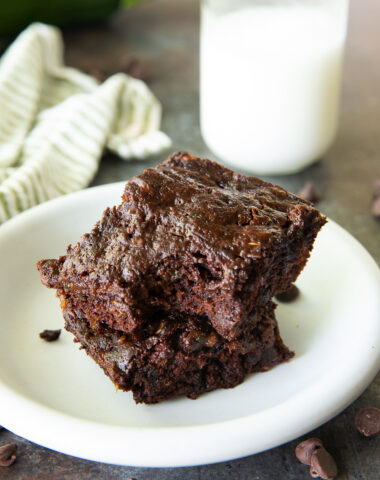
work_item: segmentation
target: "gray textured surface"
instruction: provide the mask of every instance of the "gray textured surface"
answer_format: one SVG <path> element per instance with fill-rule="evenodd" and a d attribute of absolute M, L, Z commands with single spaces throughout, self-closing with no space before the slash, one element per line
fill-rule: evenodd
<path fill-rule="evenodd" d="M 340 129 L 336 142 L 326 157 L 317 164 L 300 174 L 269 179 L 297 192 L 306 180 L 312 180 L 323 197 L 318 207 L 349 231 L 365 246 L 378 262 L 380 261 L 380 222 L 370 216 L 372 179 L 380 176 L 380 3 L 376 0 L 352 0 L 352 4 L 344 82 Z M 117 68 L 119 58 L 126 52 L 136 55 L 150 71 L 150 85 L 164 105 L 164 119 L 163 128 L 173 139 L 173 149 L 187 149 L 196 154 L 213 157 L 201 139 L 198 120 L 198 13 L 197 0 L 154 0 L 138 6 L 127 14 L 118 14 L 107 27 L 102 26 L 87 28 L 79 32 L 70 32 L 65 35 L 68 62 L 74 66 L 102 62 L 108 67 Z M 260 454 L 231 462 L 193 468 L 167 469 L 149 469 L 109 466 L 77 459 L 44 449 L 3 430 L 0 434 L 0 444 L 14 438 L 19 445 L 18 461 L 11 468 L 0 468 L 0 480 L 56 480 L 67 479 L 90 480 L 100 479 L 175 480 L 298 480 L 310 478 L 306 467 L 298 463 L 293 453 L 298 440 Z M 311 434 L 320 437 L 337 461 L 339 468 L 338 480 L 377 480 L 380 470 L 379 439 L 366 439 L 356 432 L 353 422 L 354 413 L 362 406 L 379 405 L 380 376 L 356 402 L 334 419 Z M 93 185 L 128 179 L 141 170 L 162 160 L 160 156 L 144 163 L 125 163 L 113 157 L 104 158 Z"/>

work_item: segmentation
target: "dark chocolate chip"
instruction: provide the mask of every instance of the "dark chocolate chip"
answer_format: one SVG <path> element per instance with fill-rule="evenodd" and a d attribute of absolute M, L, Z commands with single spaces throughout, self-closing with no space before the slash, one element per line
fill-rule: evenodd
<path fill-rule="evenodd" d="M 372 437 L 378 435 L 380 432 L 380 409 L 373 407 L 365 407 L 358 411 L 355 417 L 355 423 L 356 427 L 360 433 L 367 437 Z"/>
<path fill-rule="evenodd" d="M 375 180 L 373 186 L 373 193 L 375 198 L 378 197 L 380 197 L 380 178 L 379 178 Z"/>
<path fill-rule="evenodd" d="M 329 453 L 322 447 L 314 450 L 311 456 L 310 462 L 310 475 L 314 478 L 319 477 L 326 480 L 335 478 L 338 472 L 337 467 L 335 461 Z"/>
<path fill-rule="evenodd" d="M 298 460 L 303 464 L 310 465 L 311 461 L 311 456 L 314 451 L 318 448 L 323 448 L 323 445 L 320 439 L 316 438 L 310 438 L 298 444 L 295 450 L 295 454 Z"/>
<path fill-rule="evenodd" d="M 372 203 L 371 211 L 373 216 L 377 218 L 380 218 L 380 195 L 379 197 L 375 197 Z"/>
<path fill-rule="evenodd" d="M 12 442 L 12 443 L 5 444 L 0 446 L 0 467 L 9 467 L 15 462 L 16 458 L 17 444 Z"/>
<path fill-rule="evenodd" d="M 40 338 L 48 342 L 56 341 L 59 337 L 61 332 L 61 329 L 57 329 L 59 330 L 45 330 L 39 334 Z"/>
<path fill-rule="evenodd" d="M 292 284 L 290 288 L 287 290 L 283 292 L 276 295 L 275 298 L 279 301 L 284 303 L 288 303 L 293 301 L 299 296 L 300 292 L 298 288 L 295 284 Z"/>
<path fill-rule="evenodd" d="M 298 193 L 298 196 L 305 200 L 314 203 L 318 202 L 321 199 L 315 189 L 314 185 L 310 182 L 307 182 L 303 187 Z"/>

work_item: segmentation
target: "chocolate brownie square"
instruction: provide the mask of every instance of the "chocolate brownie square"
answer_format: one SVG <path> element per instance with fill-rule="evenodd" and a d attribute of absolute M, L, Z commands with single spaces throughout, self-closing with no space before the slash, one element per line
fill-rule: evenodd
<path fill-rule="evenodd" d="M 105 210 L 102 218 L 90 233 L 84 235 L 76 245 L 68 247 L 66 255 L 56 260 L 41 260 L 38 265 L 43 283 L 49 287 L 56 288 L 63 304 L 69 299 L 80 309 L 91 325 L 102 323 L 113 329 L 139 337 L 159 311 L 183 313 L 206 318 L 220 336 L 230 340 L 237 337 L 250 326 L 256 310 L 267 305 L 274 294 L 287 290 L 295 280 L 307 261 L 316 235 L 326 220 L 313 205 L 277 186 L 256 178 L 238 174 L 210 160 L 198 158 L 187 153 L 179 152 L 172 155 L 163 163 L 133 178 L 126 184 L 121 205 Z"/>

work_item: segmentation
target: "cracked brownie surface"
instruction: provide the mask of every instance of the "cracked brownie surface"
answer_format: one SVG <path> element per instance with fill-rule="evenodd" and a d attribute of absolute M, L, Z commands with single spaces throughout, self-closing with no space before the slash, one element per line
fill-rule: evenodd
<path fill-rule="evenodd" d="M 214 162 L 179 152 L 171 156 L 164 163 L 133 178 L 126 184 L 121 205 L 105 210 L 102 218 L 90 233 L 84 235 L 77 245 L 69 246 L 67 254 L 56 260 L 46 260 L 39 263 L 42 280 L 47 286 L 58 289 L 61 294 L 87 299 L 92 314 L 111 326 L 128 333 L 139 329 L 145 316 L 154 312 L 157 308 L 207 316 L 217 332 L 226 338 L 232 338 L 244 329 L 247 316 L 255 306 L 265 305 L 274 294 L 285 291 L 296 278 L 306 262 L 318 231 L 325 222 L 324 218 L 312 205 L 281 188 L 256 178 L 240 175 Z"/>
<path fill-rule="evenodd" d="M 127 182 L 119 205 L 106 210 L 91 232 L 84 234 L 77 244 L 68 246 L 66 254 L 56 259 L 41 260 L 37 265 L 44 285 L 56 289 L 61 302 L 66 328 L 120 389 L 132 391 L 136 402 L 152 403 L 180 395 L 196 398 L 199 394 L 218 388 L 230 388 L 241 382 L 248 373 L 265 370 L 292 357 L 293 353 L 282 344 L 274 314 L 273 295 L 287 290 L 295 280 L 307 261 L 317 233 L 326 220 L 311 203 L 301 199 L 280 187 L 256 178 L 238 174 L 210 160 L 195 157 L 185 152 L 177 152 L 155 168 L 150 168 Z"/>

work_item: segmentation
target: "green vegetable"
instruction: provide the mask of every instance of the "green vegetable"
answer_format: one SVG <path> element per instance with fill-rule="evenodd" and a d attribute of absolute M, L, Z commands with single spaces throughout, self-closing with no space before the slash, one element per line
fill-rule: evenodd
<path fill-rule="evenodd" d="M 132 6 L 142 1 L 140 0 L 122 0 L 123 5 L 127 6 L 128 7 Z"/>
<path fill-rule="evenodd" d="M 88 23 L 96 21 L 104 20 L 120 6 L 121 0 L 0 0 L 0 37 L 11 36 L 17 34 L 31 23 L 37 21 L 59 26 L 74 25 L 82 23 Z M 135 0 L 123 0 L 124 5 L 130 5 L 137 2 Z"/>

